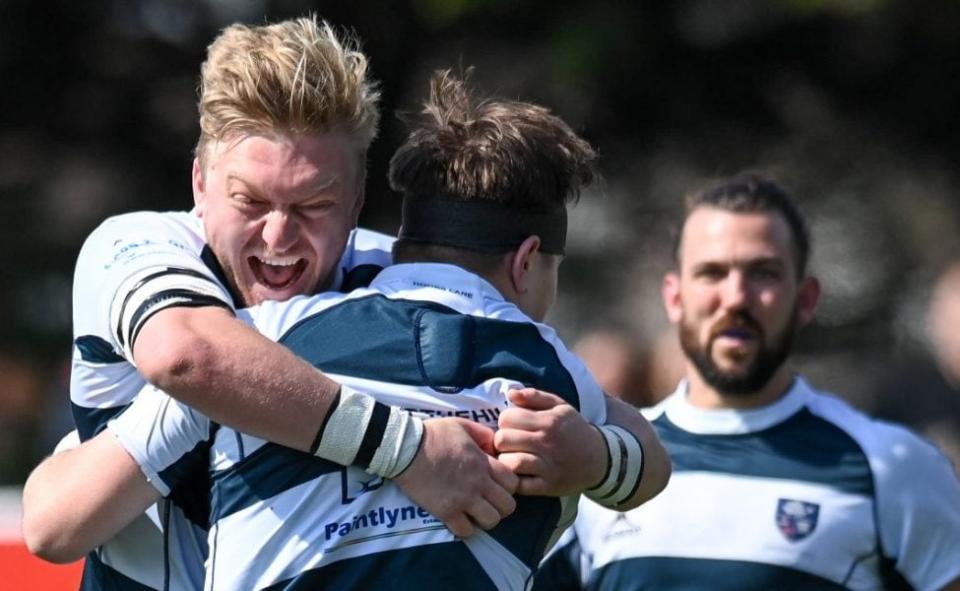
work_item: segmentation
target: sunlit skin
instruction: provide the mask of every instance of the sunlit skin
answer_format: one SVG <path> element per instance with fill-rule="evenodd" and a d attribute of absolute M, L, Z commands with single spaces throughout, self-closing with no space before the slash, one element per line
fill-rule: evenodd
<path fill-rule="evenodd" d="M 540 238 L 536 235 L 530 235 L 515 250 L 502 255 L 500 271 L 487 277 L 507 300 L 515 304 L 527 315 L 535 321 L 542 322 L 555 302 L 557 292 L 559 268 L 563 260 L 563 255 L 546 254 L 540 251 Z"/>
<path fill-rule="evenodd" d="M 244 136 L 233 141 L 217 142 L 207 147 L 204 171 L 198 160 L 193 163 L 193 187 L 196 210 L 203 223 L 207 239 L 233 287 L 248 306 L 268 300 L 285 300 L 296 295 L 312 293 L 326 289 L 330 285 L 350 232 L 356 226 L 363 203 L 362 157 L 347 135 L 338 132 L 304 136 Z"/>
<path fill-rule="evenodd" d="M 539 322 L 543 322 L 556 300 L 560 264 L 564 258 L 560 255 L 550 255 L 538 251 L 531 256 L 529 272 L 529 286 L 527 291 L 523 296 L 521 308 L 528 316 Z"/>
<path fill-rule="evenodd" d="M 810 323 L 820 294 L 819 282 L 811 277 L 798 277 L 790 229 L 780 213 L 755 212 L 740 213 L 704 206 L 694 210 L 687 219 L 682 232 L 679 256 L 679 271 L 666 274 L 663 285 L 663 299 L 670 321 L 689 333 L 697 348 L 705 353 L 719 371 L 732 376 L 745 375 L 764 348 L 782 339 L 794 320 L 798 328 Z M 792 372 L 785 362 L 777 367 L 768 381 L 754 391 L 736 395 L 726 395 L 707 383 L 688 357 L 685 361 L 689 385 L 688 399 L 694 405 L 706 408 L 753 408 L 773 402 L 786 392 L 792 381 Z"/>

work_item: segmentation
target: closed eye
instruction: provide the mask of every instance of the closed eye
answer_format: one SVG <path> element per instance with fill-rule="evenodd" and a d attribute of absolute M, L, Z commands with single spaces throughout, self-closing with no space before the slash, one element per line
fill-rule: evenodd
<path fill-rule="evenodd" d="M 267 206 L 267 202 L 255 198 L 247 193 L 235 192 L 230 195 L 231 201 L 237 206 L 243 209 L 254 209 Z"/>

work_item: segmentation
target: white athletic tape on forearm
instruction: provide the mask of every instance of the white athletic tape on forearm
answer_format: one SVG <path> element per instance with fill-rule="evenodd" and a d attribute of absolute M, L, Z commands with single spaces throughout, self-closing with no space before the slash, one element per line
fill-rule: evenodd
<path fill-rule="evenodd" d="M 613 425 L 605 425 L 598 427 L 607 445 L 610 462 L 608 473 L 603 482 L 599 486 L 584 492 L 587 497 L 604 506 L 614 508 L 633 496 L 637 489 L 642 478 L 643 470 L 643 451 L 640 442 L 632 433 L 620 427 Z"/>
<path fill-rule="evenodd" d="M 393 406 L 381 444 L 375 453 L 367 470 L 370 474 L 378 474 L 386 478 L 393 478 L 405 470 L 413 460 L 419 448 L 423 435 L 423 420 Z"/>
<path fill-rule="evenodd" d="M 375 398 L 342 385 L 337 405 L 328 419 L 315 455 L 345 466 L 353 464 L 368 428 L 376 403 Z"/>
<path fill-rule="evenodd" d="M 387 406 L 377 402 L 374 398 L 346 386 L 341 386 L 338 402 L 322 428 L 314 454 L 324 459 L 343 465 L 355 465 L 371 473 L 390 478 L 399 474 L 411 463 L 417 452 L 423 435 L 422 420 L 399 408 Z"/>
<path fill-rule="evenodd" d="M 612 493 L 617 486 L 618 482 L 623 446 L 620 445 L 620 440 L 617 435 L 601 426 L 594 425 L 603 438 L 606 446 L 608 463 L 606 474 L 600 484 L 592 489 L 585 491 L 585 494 L 591 499 L 603 498 Z"/>

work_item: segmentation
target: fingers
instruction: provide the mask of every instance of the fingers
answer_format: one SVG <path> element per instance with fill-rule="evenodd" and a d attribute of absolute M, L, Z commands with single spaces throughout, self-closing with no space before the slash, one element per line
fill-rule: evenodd
<path fill-rule="evenodd" d="M 519 407 L 510 407 L 501 411 L 498 420 L 498 425 L 500 429 L 522 429 L 530 431 L 538 430 L 542 428 L 541 423 L 543 419 L 543 412 L 530 410 Z"/>
<path fill-rule="evenodd" d="M 498 459 L 518 475 L 518 482 L 515 494 L 527 496 L 555 496 L 555 489 L 549 477 L 549 466 L 543 458 L 532 454 L 516 452 L 501 453 Z"/>
<path fill-rule="evenodd" d="M 501 520 L 512 514 L 516 507 L 516 501 L 512 495 L 518 484 L 518 477 L 505 465 L 492 457 L 488 457 L 489 475 L 491 479 L 482 496 L 474 499 L 467 510 L 467 514 L 471 522 L 484 529 L 490 529 L 499 524 Z"/>
<path fill-rule="evenodd" d="M 482 496 L 475 497 L 464 512 L 443 520 L 452 533 L 460 538 L 464 538 L 474 534 L 477 527 L 487 530 L 496 526 L 516 509 L 516 501 L 513 496 L 513 492 L 517 489 L 519 479 L 508 467 L 492 457 L 488 457 L 489 474 L 491 478 Z"/>
<path fill-rule="evenodd" d="M 493 458 L 489 458 L 488 461 L 495 486 L 489 487 L 483 496 L 498 512 L 498 520 L 509 516 L 516 508 L 516 502 L 513 496 L 519 482 L 518 476 L 508 467 L 501 462 Z"/>
<path fill-rule="evenodd" d="M 518 489 L 516 494 L 526 496 L 554 496 L 553 489 L 547 480 L 539 476 L 524 476 L 519 479 Z"/>
<path fill-rule="evenodd" d="M 424 439 L 417 457 L 407 470 L 393 481 L 415 502 L 442 521 L 455 536 L 465 538 L 475 534 L 478 527 L 486 529 L 492 528 L 516 509 L 516 502 L 512 495 L 518 485 L 518 476 L 508 467 L 489 454 L 493 451 L 494 432 L 490 428 L 460 419 L 446 418 L 425 421 Z"/>
<path fill-rule="evenodd" d="M 489 530 L 498 525 L 502 518 L 500 511 L 484 498 L 480 498 L 474 502 L 469 511 L 470 518 L 476 525 L 485 530 Z"/>
<path fill-rule="evenodd" d="M 484 425 L 463 419 L 451 419 L 459 423 L 463 429 L 483 451 L 489 455 L 495 454 L 495 443 L 494 439 L 495 433 L 493 429 Z"/>
<path fill-rule="evenodd" d="M 532 388 L 523 388 L 525 389 L 513 390 L 508 391 L 507 396 L 508 400 L 513 404 L 531 410 L 547 410 L 561 404 L 567 404 L 562 398 L 553 394 Z"/>
<path fill-rule="evenodd" d="M 532 476 L 542 476 L 546 470 L 546 464 L 542 457 L 530 453 L 516 452 L 510 452 L 506 453 L 501 453 L 497 459 L 519 477 Z"/>
<path fill-rule="evenodd" d="M 473 535 L 476 531 L 476 527 L 466 513 L 461 513 L 442 520 L 444 524 L 453 534 L 459 538 L 467 538 Z"/>
<path fill-rule="evenodd" d="M 492 457 L 488 457 L 489 474 L 498 488 L 508 495 L 512 495 L 515 491 L 518 479 L 517 474 L 508 466 L 501 461 Z M 513 512 L 512 507 L 505 515 Z"/>
<path fill-rule="evenodd" d="M 497 452 L 501 454 L 508 452 L 519 452 L 544 453 L 541 445 L 542 433 L 535 430 L 524 430 L 517 428 L 503 428 L 495 433 L 494 441 Z"/>

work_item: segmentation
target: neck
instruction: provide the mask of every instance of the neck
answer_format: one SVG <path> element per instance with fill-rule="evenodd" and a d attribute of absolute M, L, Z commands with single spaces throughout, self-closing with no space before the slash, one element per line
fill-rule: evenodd
<path fill-rule="evenodd" d="M 508 301 L 519 306 L 520 298 L 510 277 L 507 273 L 501 269 L 496 272 L 486 273 L 481 273 L 476 271 L 472 271 L 492 284 L 503 297 Z"/>
<path fill-rule="evenodd" d="M 687 400 L 693 406 L 706 409 L 727 409 L 746 410 L 759 408 L 773 403 L 786 395 L 793 383 L 793 372 L 784 364 L 762 388 L 754 392 L 733 395 L 720 392 L 705 382 L 693 364 L 686 362 L 686 374 L 688 378 L 688 393 Z"/>

